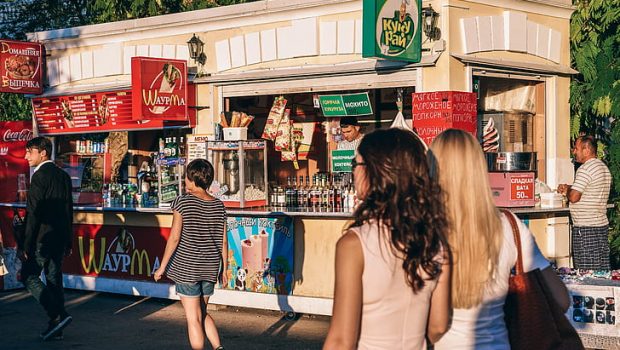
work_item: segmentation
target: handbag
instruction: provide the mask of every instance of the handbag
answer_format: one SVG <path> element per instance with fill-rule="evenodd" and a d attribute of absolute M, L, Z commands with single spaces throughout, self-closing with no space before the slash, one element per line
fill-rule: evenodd
<path fill-rule="evenodd" d="M 2 242 L 0 242 L 0 276 L 3 276 L 8 274 L 9 272 L 8 268 L 6 267 L 4 255 L 4 250 Z"/>
<path fill-rule="evenodd" d="M 502 210 L 510 222 L 518 255 L 514 273 L 509 280 L 509 288 L 504 307 L 505 320 L 508 331 L 510 345 L 513 350 L 535 349 L 539 350 L 556 349 L 571 350 L 584 349 L 581 339 L 553 297 L 539 268 L 525 273 L 523 269 L 522 250 L 519 230 L 514 216 L 509 212 Z"/>
<path fill-rule="evenodd" d="M 8 274 L 9 272 L 4 262 L 4 258 L 2 252 L 0 252 L 0 276 L 3 276 Z"/>

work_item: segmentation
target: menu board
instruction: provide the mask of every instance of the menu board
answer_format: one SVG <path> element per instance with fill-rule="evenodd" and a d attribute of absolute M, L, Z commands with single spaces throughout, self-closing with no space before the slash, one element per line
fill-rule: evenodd
<path fill-rule="evenodd" d="M 106 92 L 33 99 L 33 108 L 39 133 L 44 134 L 64 133 L 86 131 L 104 131 L 112 129 L 136 128 L 140 122 L 132 120 L 132 102 L 131 91 L 117 91 L 115 92 Z"/>
<path fill-rule="evenodd" d="M 196 159 L 207 159 L 207 142 L 208 138 L 207 135 L 187 135 L 187 161 L 188 163 Z"/>

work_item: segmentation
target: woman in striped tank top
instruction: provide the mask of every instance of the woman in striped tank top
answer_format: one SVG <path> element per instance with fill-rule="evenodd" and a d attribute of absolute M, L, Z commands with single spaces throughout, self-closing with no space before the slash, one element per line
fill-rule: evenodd
<path fill-rule="evenodd" d="M 176 198 L 172 203 L 173 217 L 172 226 L 160 267 L 154 274 L 155 281 L 160 280 L 164 274 L 175 282 L 176 292 L 180 297 L 187 318 L 189 340 L 192 349 L 204 349 L 205 334 L 214 350 L 223 350 L 215 323 L 205 308 L 220 276 L 225 285 L 226 270 L 220 275 L 220 267 L 226 268 L 222 261 L 227 261 L 227 248 L 226 231 L 226 211 L 222 202 L 208 193 L 214 174 L 213 166 L 205 159 L 197 159 L 187 164 L 185 182 L 187 193 Z"/>

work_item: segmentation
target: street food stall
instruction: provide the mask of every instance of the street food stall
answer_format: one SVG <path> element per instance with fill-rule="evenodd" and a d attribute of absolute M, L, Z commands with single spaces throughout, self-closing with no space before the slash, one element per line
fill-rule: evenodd
<path fill-rule="evenodd" d="M 478 136 L 489 160 L 489 173 L 500 205 L 506 205 L 528 224 L 544 254 L 559 266 L 570 266 L 568 209 L 550 195 L 536 197 L 537 179 L 552 187 L 571 182 L 574 171 L 570 161 L 568 92 L 570 83 L 569 24 L 572 8 L 569 0 L 546 3 L 527 1 L 461 1 L 457 7 L 438 1 L 291 1 L 267 0 L 233 6 L 30 34 L 29 40 L 43 43 L 47 51 L 47 85 L 42 94 L 32 98 L 36 134 L 54 137 L 56 162 L 72 175 L 75 205 L 74 254 L 65 261 L 65 285 L 70 288 L 170 298 L 176 298 L 171 281 L 152 283 L 151 274 L 159 266 L 172 221 L 169 202 L 182 191 L 183 166 L 194 158 L 208 158 L 215 167 L 215 180 L 210 191 L 226 203 L 228 216 L 228 285 L 219 287 L 211 301 L 217 304 L 331 315 L 335 244 L 351 216 L 355 195 L 349 165 L 354 151 L 339 151 L 337 146 L 343 137 L 338 120 L 344 116 L 355 116 L 365 132 L 392 126 L 399 114 L 426 142 L 447 127 L 460 127 Z M 380 15 L 408 26 L 378 28 Z M 8 200 L 0 206 L 24 208 L 24 204 Z M 367 19 L 361 13 L 374 6 L 375 15 Z M 151 61 L 157 68 L 135 73 Z M 394 39 L 382 46 L 373 42 L 388 37 Z M 420 44 L 410 52 L 409 41 Z"/>

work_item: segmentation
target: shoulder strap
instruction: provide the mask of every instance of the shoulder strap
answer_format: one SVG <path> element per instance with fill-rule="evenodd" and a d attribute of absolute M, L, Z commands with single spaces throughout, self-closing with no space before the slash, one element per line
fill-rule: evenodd
<path fill-rule="evenodd" d="M 518 226 L 515 218 L 514 218 L 513 214 L 506 210 L 501 208 L 501 211 L 507 218 L 511 225 L 515 244 L 517 249 L 517 259 L 515 267 L 516 269 L 516 275 L 522 274 L 524 271 L 522 257 L 522 248 L 520 238 L 520 234 Z"/>

